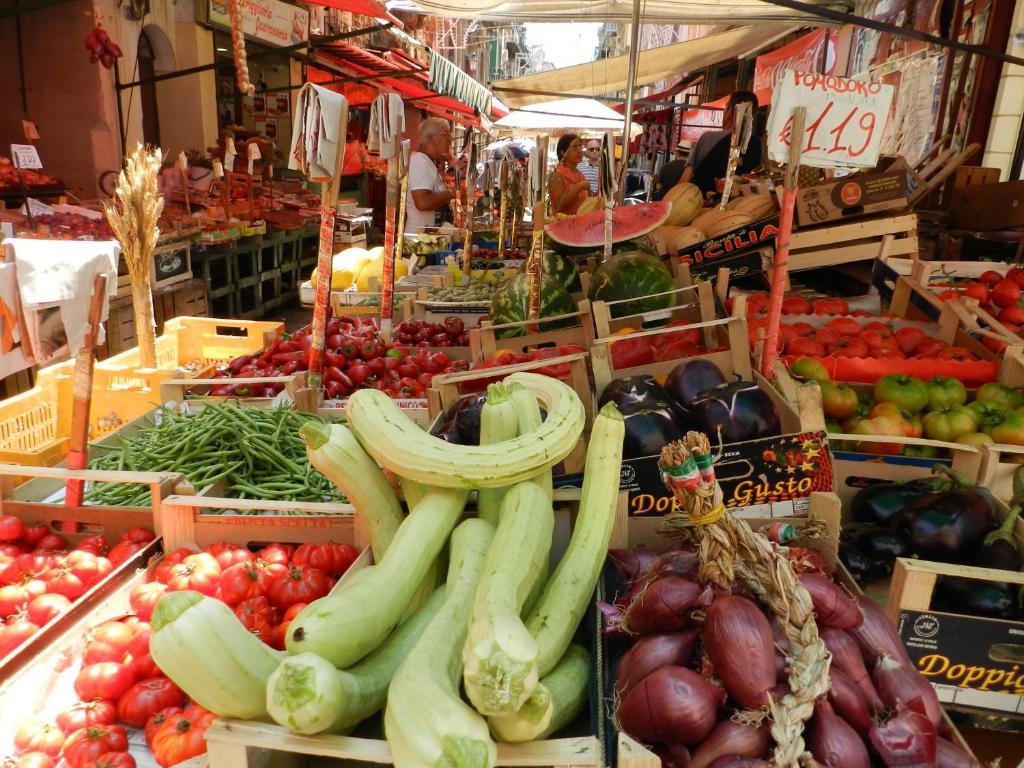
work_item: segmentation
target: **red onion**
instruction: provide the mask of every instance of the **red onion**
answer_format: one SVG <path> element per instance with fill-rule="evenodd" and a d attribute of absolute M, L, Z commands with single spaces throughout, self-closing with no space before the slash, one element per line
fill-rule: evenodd
<path fill-rule="evenodd" d="M 621 697 L 650 673 L 664 666 L 687 666 L 691 660 L 699 633 L 698 629 L 694 628 L 680 632 L 646 636 L 640 639 L 624 654 L 620 665 L 615 687 L 616 696 Z"/>
<path fill-rule="evenodd" d="M 685 745 L 679 744 L 668 744 L 666 746 L 670 760 L 674 768 L 689 768 L 691 757 L 689 749 Z"/>
<path fill-rule="evenodd" d="M 937 768 L 980 768 L 980 762 L 968 752 L 958 745 L 941 737 L 937 739 L 936 764 Z"/>
<path fill-rule="evenodd" d="M 836 714 L 827 702 L 821 701 L 815 705 L 815 713 L 809 724 L 806 735 L 807 747 L 816 761 L 827 768 L 871 768 L 871 761 L 862 738 L 843 718 Z"/>
<path fill-rule="evenodd" d="M 607 553 L 621 579 L 629 585 L 644 574 L 650 566 L 658 557 L 658 553 L 652 550 L 636 549 L 612 549 Z"/>
<path fill-rule="evenodd" d="M 828 695 L 829 700 L 836 712 L 860 734 L 866 736 L 873 722 L 871 714 L 860 690 L 846 675 L 833 665 L 830 670 L 831 688 Z"/>
<path fill-rule="evenodd" d="M 769 745 L 769 730 L 766 723 L 756 727 L 735 722 L 729 718 L 718 723 L 708 737 L 699 746 L 691 759 L 690 768 L 706 768 L 717 759 L 724 756 L 731 756 L 753 758 L 762 758 L 767 754 Z"/>
<path fill-rule="evenodd" d="M 674 549 L 661 554 L 652 562 L 641 576 L 634 581 L 629 591 L 629 597 L 632 598 L 647 586 L 659 580 L 670 577 L 680 577 L 690 580 L 696 580 L 699 567 L 699 554 L 693 549 Z"/>
<path fill-rule="evenodd" d="M 716 723 L 718 706 L 725 700 L 725 691 L 709 683 L 697 673 L 683 667 L 669 666 L 653 672 L 632 688 L 620 701 L 616 716 L 619 728 L 643 743 L 660 742 L 691 745 L 698 744 L 706 738 Z"/>
<path fill-rule="evenodd" d="M 632 600 L 624 610 L 621 623 L 623 628 L 628 634 L 641 635 L 675 631 L 685 626 L 689 619 L 689 609 L 710 603 L 711 591 L 702 587 L 698 584 L 680 577 L 670 576 L 652 583 Z"/>
<path fill-rule="evenodd" d="M 787 681 L 780 682 L 773 687 L 769 692 L 769 694 L 774 702 L 778 702 L 793 692 L 789 682 Z"/>
<path fill-rule="evenodd" d="M 927 717 L 901 704 L 893 717 L 883 724 L 874 725 L 869 734 L 870 742 L 887 767 L 892 768 L 935 766 L 937 754 L 937 738 L 935 728 Z"/>
<path fill-rule="evenodd" d="M 834 628 L 826 627 L 820 629 L 819 634 L 832 656 L 832 666 L 839 669 L 860 689 L 866 704 L 871 712 L 878 712 L 884 707 L 875 689 L 865 665 L 859 647 L 848 632 Z"/>
<path fill-rule="evenodd" d="M 895 709 L 901 702 L 928 718 L 936 730 L 940 727 L 943 721 L 942 709 L 933 687 L 912 667 L 883 655 L 873 673 L 873 679 L 882 702 L 891 709 Z"/>
<path fill-rule="evenodd" d="M 831 578 L 832 573 L 823 555 L 816 550 L 800 547 L 789 547 L 787 551 L 787 558 L 790 562 L 795 572 L 799 574 L 815 572 Z"/>
<path fill-rule="evenodd" d="M 745 707 L 753 709 L 767 704 L 767 693 L 776 683 L 774 660 L 775 654 L 771 624 L 753 602 L 743 597 L 726 596 L 716 599 L 706 613 L 702 634 L 704 649 L 714 667 L 714 671 L 731 697 Z"/>
<path fill-rule="evenodd" d="M 909 663 L 909 658 L 896 630 L 882 608 L 878 604 L 866 597 L 860 597 L 856 599 L 864 618 L 862 625 L 849 632 L 860 648 L 864 659 L 869 666 L 874 666 L 883 653 L 891 658 Z"/>
<path fill-rule="evenodd" d="M 740 757 L 736 756 L 723 756 L 714 761 L 708 768 L 771 768 L 772 764 L 766 760 Z"/>
<path fill-rule="evenodd" d="M 798 576 L 800 581 L 810 594 L 818 624 L 843 629 L 852 629 L 862 624 L 862 617 L 856 602 L 841 588 L 828 577 L 817 573 L 809 573 Z"/>

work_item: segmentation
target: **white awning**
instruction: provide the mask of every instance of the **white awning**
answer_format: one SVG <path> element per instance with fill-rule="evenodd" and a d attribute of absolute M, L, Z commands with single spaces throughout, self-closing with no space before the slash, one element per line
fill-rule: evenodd
<path fill-rule="evenodd" d="M 606 105 L 592 99 L 580 98 L 571 98 L 530 105 L 515 111 L 493 123 L 493 127 L 500 133 L 521 135 L 546 133 L 555 136 L 571 133 L 597 133 L 607 131 L 621 133 L 624 127 L 624 117 Z M 631 127 L 631 138 L 641 134 L 644 129 L 634 121 Z"/>
<path fill-rule="evenodd" d="M 607 21 L 627 22 L 631 20 L 632 2 L 620 0 L 395 0 L 387 4 L 390 9 L 406 9 L 428 14 L 489 20 L 602 22 Z M 695 24 L 744 23 L 755 21 L 778 21 L 794 23 L 820 23 L 817 17 L 757 0 L 645 0 L 643 8 L 643 23 Z M 852 2 L 810 1 L 816 4 L 846 11 L 852 7 Z"/>
<path fill-rule="evenodd" d="M 708 66 L 755 51 L 788 30 L 786 26 L 775 24 L 760 24 L 716 33 L 699 38 L 643 51 L 638 56 L 636 85 L 640 86 L 688 74 Z M 584 97 L 615 94 L 627 88 L 628 56 L 624 55 L 578 65 L 491 83 L 491 89 L 508 107 L 517 108 L 558 98 L 558 93 Z"/>

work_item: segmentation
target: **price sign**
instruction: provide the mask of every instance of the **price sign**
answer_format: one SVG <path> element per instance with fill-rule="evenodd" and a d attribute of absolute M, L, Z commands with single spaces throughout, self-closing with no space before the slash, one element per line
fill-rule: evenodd
<path fill-rule="evenodd" d="M 884 131 L 894 93 L 893 85 L 853 80 L 814 73 L 803 73 L 787 69 L 774 92 L 768 126 L 768 148 L 771 159 L 781 163 L 787 162 L 792 136 L 792 113 L 796 107 L 806 107 L 807 113 L 802 141 L 801 165 L 826 168 L 874 167 L 877 163 Z"/>
<path fill-rule="evenodd" d="M 35 146 L 31 145 L 11 144 L 11 150 L 12 160 L 15 167 L 21 169 L 42 169 L 43 167 L 37 150 Z"/>
<path fill-rule="evenodd" d="M 26 203 L 22 206 L 21 211 L 26 214 L 30 214 L 34 216 L 51 215 L 57 213 L 54 208 L 38 200 L 28 197 Z"/>

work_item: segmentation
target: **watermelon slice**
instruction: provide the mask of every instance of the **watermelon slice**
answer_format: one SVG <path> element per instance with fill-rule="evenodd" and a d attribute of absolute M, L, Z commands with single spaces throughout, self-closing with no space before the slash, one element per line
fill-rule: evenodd
<path fill-rule="evenodd" d="M 615 207 L 612 213 L 612 242 L 621 242 L 635 239 L 652 231 L 664 223 L 671 212 L 671 202 L 665 201 Z M 546 233 L 553 240 L 564 245 L 581 248 L 598 247 L 604 243 L 604 211 L 600 210 L 552 222 L 545 226 Z"/>

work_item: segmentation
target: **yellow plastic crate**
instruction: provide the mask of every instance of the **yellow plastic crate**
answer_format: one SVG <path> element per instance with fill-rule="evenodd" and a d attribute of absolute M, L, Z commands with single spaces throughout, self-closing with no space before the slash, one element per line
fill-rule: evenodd
<path fill-rule="evenodd" d="M 39 380 L 34 388 L 0 402 L 0 463 L 10 463 L 34 466 L 51 466 L 59 463 L 66 452 L 71 419 L 70 406 L 72 395 L 70 380 L 56 375 Z"/>

